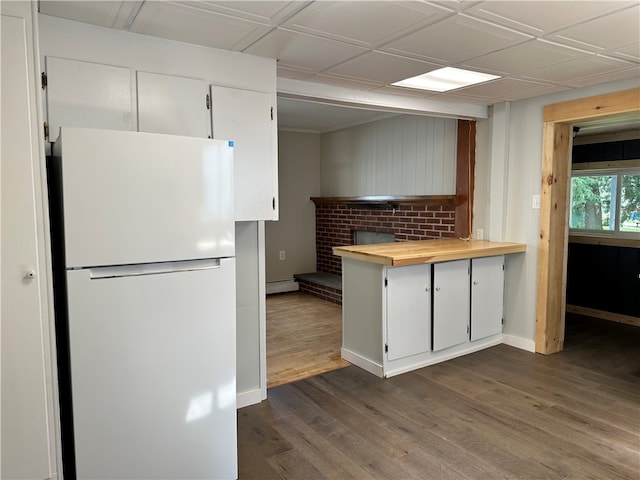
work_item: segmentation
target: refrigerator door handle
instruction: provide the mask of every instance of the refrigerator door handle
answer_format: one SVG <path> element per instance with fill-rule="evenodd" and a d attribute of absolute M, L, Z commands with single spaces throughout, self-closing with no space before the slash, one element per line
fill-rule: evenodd
<path fill-rule="evenodd" d="M 126 277 L 175 273 L 221 268 L 220 258 L 212 259 L 165 262 L 116 266 L 94 267 L 87 269 L 91 279 L 102 279 Z"/>

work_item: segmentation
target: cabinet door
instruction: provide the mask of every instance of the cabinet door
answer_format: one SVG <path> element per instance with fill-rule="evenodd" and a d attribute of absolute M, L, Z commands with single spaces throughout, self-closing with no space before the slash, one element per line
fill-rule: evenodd
<path fill-rule="evenodd" d="M 206 138 L 210 136 L 210 128 L 207 109 L 207 100 L 208 86 L 205 80 L 193 78 L 139 71 L 136 75 L 137 79 L 138 125 L 138 131 L 145 132 L 190 136 Z"/>
<path fill-rule="evenodd" d="M 216 139 L 233 140 L 234 144 L 235 205 L 236 221 L 269 220 L 277 220 L 276 194 L 277 190 L 277 168 L 274 153 L 274 135 L 272 127 L 272 105 L 271 96 L 265 93 L 218 86 L 211 86 L 213 135 Z"/>
<path fill-rule="evenodd" d="M 433 351 L 440 350 L 467 342 L 469 335 L 470 302 L 469 281 L 470 260 L 460 260 L 434 264 L 433 279 L 434 290 L 433 295 Z"/>
<path fill-rule="evenodd" d="M 50 456 L 56 443 L 50 429 L 57 423 L 52 419 L 53 403 L 51 376 L 51 353 L 49 349 L 49 326 L 44 239 L 44 221 L 42 210 L 39 136 L 42 131 L 36 108 L 38 91 L 32 36 L 32 2 L 1 2 L 1 65 L 0 96 L 1 108 L 0 137 L 1 178 L 0 191 L 2 246 L 0 257 L 1 334 L 1 446 L 0 457 L 2 461 L 0 477 L 8 479 L 43 479 L 52 477 L 54 460 Z"/>
<path fill-rule="evenodd" d="M 431 339 L 431 266 L 426 264 L 387 268 L 386 273 L 386 301 L 387 360 L 390 361 L 417 354 L 430 351 Z"/>
<path fill-rule="evenodd" d="M 129 68 L 101 64 L 53 57 L 46 57 L 47 83 L 47 109 L 50 141 L 56 141 L 60 126 L 114 129 L 115 130 L 133 130 L 131 83 L 131 72 Z"/>
<path fill-rule="evenodd" d="M 471 289 L 471 342 L 495 334 L 501 333 L 502 329 L 504 285 L 504 256 L 495 256 L 493 257 L 477 258 L 472 260 Z"/>

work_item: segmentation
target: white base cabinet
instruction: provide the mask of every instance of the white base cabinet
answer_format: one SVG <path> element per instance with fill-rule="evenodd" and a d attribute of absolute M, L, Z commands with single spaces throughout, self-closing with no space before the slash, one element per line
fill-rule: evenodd
<path fill-rule="evenodd" d="M 504 256 L 493 256 L 473 259 L 471 273 L 471 314 L 470 337 L 471 341 L 479 340 L 502 332 L 503 320 L 504 274 Z"/>
<path fill-rule="evenodd" d="M 470 268 L 470 259 L 460 260 L 433 264 L 434 289 L 433 294 L 433 351 L 439 351 L 467 342 L 469 338 L 470 308 L 469 282 Z"/>
<path fill-rule="evenodd" d="M 342 358 L 380 377 L 388 377 L 436 363 L 502 343 L 502 308 L 504 255 L 429 264 L 421 264 L 391 267 L 343 257 L 343 337 Z"/>

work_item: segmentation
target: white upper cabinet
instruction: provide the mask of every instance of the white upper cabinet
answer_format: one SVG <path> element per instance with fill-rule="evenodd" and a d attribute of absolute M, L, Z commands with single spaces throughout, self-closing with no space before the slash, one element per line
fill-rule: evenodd
<path fill-rule="evenodd" d="M 48 56 L 46 62 L 47 84 L 46 88 L 47 108 L 50 141 L 56 141 L 61 126 L 76 127 L 101 128 L 119 130 L 134 130 L 133 107 L 131 85 L 131 72 L 129 68 Z"/>
<path fill-rule="evenodd" d="M 52 353 L 50 347 L 48 271 L 44 241 L 46 222 L 43 212 L 44 206 L 41 163 L 43 156 L 41 147 L 42 121 L 38 114 L 39 76 L 34 55 L 32 11 L 35 2 L 0 2 L 1 14 L 1 59 L 0 101 L 1 105 L 0 152 L 1 163 L 0 190 L 2 245 L 0 260 L 0 287 L 1 372 L 0 376 L 1 406 L 1 464 L 0 477 L 4 479 L 49 479 L 55 476 L 55 444 L 54 393 L 52 377 Z"/>
<path fill-rule="evenodd" d="M 208 83 L 204 80 L 195 78 L 138 71 L 136 75 L 137 84 L 138 130 L 142 132 L 171 134 L 206 138 L 211 136 L 209 118 L 207 108 Z"/>
<path fill-rule="evenodd" d="M 278 216 L 277 193 L 277 167 L 273 123 L 273 106 L 272 96 L 266 93 L 213 85 L 211 89 L 213 138 L 234 141 L 235 208 L 236 212 L 236 221 L 277 220 Z"/>

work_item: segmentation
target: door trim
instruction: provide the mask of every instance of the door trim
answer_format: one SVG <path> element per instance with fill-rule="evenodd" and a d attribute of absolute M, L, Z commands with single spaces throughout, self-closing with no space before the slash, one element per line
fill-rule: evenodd
<path fill-rule="evenodd" d="M 563 350 L 566 295 L 566 282 L 568 234 L 568 208 L 570 191 L 572 132 L 573 123 L 597 119 L 640 110 L 640 88 L 628 90 L 544 106 L 543 117 L 543 138 L 540 221 L 538 260 L 537 299 L 535 349 L 537 353 L 549 354 Z"/>

